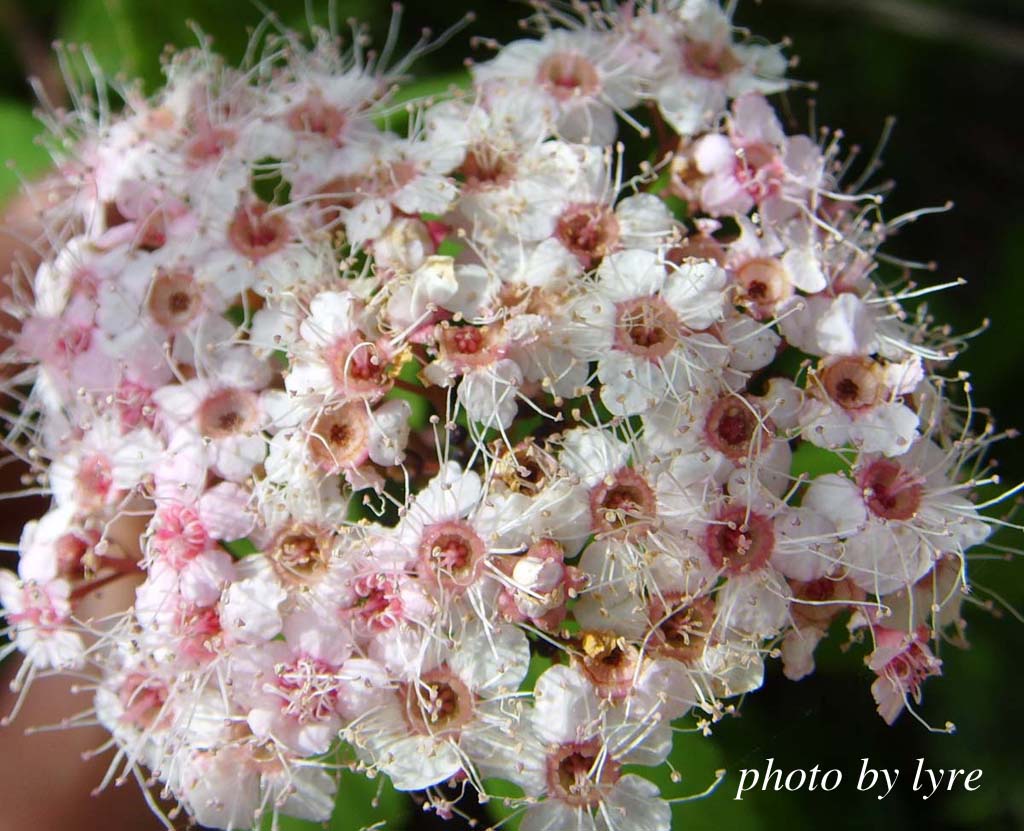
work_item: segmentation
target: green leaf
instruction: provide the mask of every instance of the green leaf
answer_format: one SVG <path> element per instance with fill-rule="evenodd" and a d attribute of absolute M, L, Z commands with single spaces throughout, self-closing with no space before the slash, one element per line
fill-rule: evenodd
<path fill-rule="evenodd" d="M 405 105 L 413 106 L 415 102 L 427 99 L 448 97 L 454 89 L 468 89 L 471 85 L 471 79 L 467 71 L 458 71 L 415 81 L 401 87 L 390 100 L 387 114 L 377 118 L 377 124 L 382 129 L 388 129 L 400 133 L 407 129 L 409 112 Z"/>
<path fill-rule="evenodd" d="M 817 446 L 806 441 L 801 441 L 793 453 L 791 473 L 794 477 L 804 475 L 810 480 L 822 475 L 832 473 L 849 472 L 851 468 L 849 460 L 839 453 Z"/>
<path fill-rule="evenodd" d="M 271 157 L 267 157 L 257 161 L 252 168 L 251 184 L 253 191 L 258 198 L 267 204 L 286 205 L 290 202 L 291 183 L 282 176 L 282 161 Z"/>
<path fill-rule="evenodd" d="M 221 542 L 222 547 L 228 551 L 237 560 L 258 552 L 257 547 L 247 538 L 242 538 L 237 540 Z"/>
<path fill-rule="evenodd" d="M 677 733 L 669 760 L 679 777 L 679 782 L 673 782 L 671 771 L 664 766 L 657 769 L 641 768 L 630 770 L 656 782 L 664 799 L 681 799 L 701 793 L 714 782 L 716 771 L 727 768 L 725 755 L 714 738 L 705 737 L 697 733 Z M 718 831 L 723 828 L 732 831 L 755 831 L 767 827 L 762 820 L 764 805 L 758 806 L 750 800 L 734 801 L 738 771 L 728 771 L 725 778 L 710 796 L 697 800 L 676 802 L 672 805 L 673 827 L 690 831 Z"/>
<path fill-rule="evenodd" d="M 395 387 L 386 394 L 385 399 L 403 399 L 410 403 L 411 410 L 409 423 L 413 431 L 419 431 L 427 428 L 432 410 L 431 406 L 425 395 L 418 394 L 410 389 Z M 398 379 L 408 386 L 423 388 L 418 378 L 419 364 L 414 360 L 408 360 L 403 364 L 398 376 Z"/>
<path fill-rule="evenodd" d="M 218 0 L 215 4 L 202 0 L 179 0 L 175 3 L 155 3 L 150 0 L 79 0 L 64 5 L 64 14 L 58 26 L 61 39 L 69 43 L 87 44 L 104 72 L 111 75 L 122 73 L 130 78 L 141 78 L 150 93 L 162 83 L 161 58 L 167 45 L 182 48 L 196 46 L 199 41 L 189 22 L 194 21 L 200 30 L 212 38 L 215 50 L 234 64 L 243 56 L 251 31 L 264 16 L 260 5 L 246 0 Z M 304 30 L 304 13 L 300 8 L 282 16 L 286 25 L 294 25 Z M 361 5 L 349 3 L 343 6 Z"/>
<path fill-rule="evenodd" d="M 43 130 L 42 125 L 35 119 L 29 106 L 20 102 L 0 98 L 0 124 L 4 125 L 0 133 L 0 160 L 4 165 L 0 172 L 0 201 L 18 191 L 19 178 L 15 171 L 26 178 L 46 169 L 50 162 L 50 157 L 47 151 L 36 142 L 36 138 Z M 7 161 L 13 163 L 13 170 L 6 165 Z"/>

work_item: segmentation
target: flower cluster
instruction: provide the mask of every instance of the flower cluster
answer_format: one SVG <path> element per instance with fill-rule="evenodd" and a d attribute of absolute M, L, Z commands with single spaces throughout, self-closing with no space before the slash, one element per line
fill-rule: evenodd
<path fill-rule="evenodd" d="M 119 748 L 113 769 L 152 778 L 201 825 L 250 829 L 266 814 L 328 819 L 341 766 L 382 775 L 448 813 L 447 782 L 487 792 L 494 778 L 516 785 L 520 827 L 667 831 L 671 809 L 651 782 L 623 766 L 661 766 L 672 748 L 673 722 L 685 717 L 706 732 L 763 682 L 765 660 L 779 657 L 792 680 L 813 672 L 815 648 L 840 619 L 860 645 L 880 715 L 889 723 L 920 699 L 922 681 L 941 670 L 931 644 L 958 635 L 967 551 L 991 532 L 972 500 L 992 430 L 976 431 L 945 371 L 958 345 L 910 301 L 921 291 L 879 273 L 880 247 L 904 220 L 883 220 L 878 196 L 851 181 L 836 138 L 788 134 L 767 97 L 789 87 L 782 49 L 744 37 L 713 0 L 651 1 L 569 15 L 548 8 L 533 19 L 538 37 L 512 42 L 471 67 L 471 85 L 400 107 L 393 98 L 409 62 L 389 67 L 328 34 L 268 36 L 236 70 L 203 47 L 168 59 L 165 88 L 149 99 L 129 87 L 118 115 L 105 104 L 52 115 L 60 169 L 45 214 L 50 255 L 14 295 L 20 330 L 7 355 L 21 412 L 9 420 L 8 445 L 32 464 L 33 488 L 53 495 L 51 511 L 23 531 L 19 574 L 0 573 L 0 597 L 13 645 L 26 655 L 22 677 L 69 670 L 93 678 L 95 712 Z M 115 580 L 136 581 L 134 606 L 99 622 L 82 619 L 80 603 Z"/>

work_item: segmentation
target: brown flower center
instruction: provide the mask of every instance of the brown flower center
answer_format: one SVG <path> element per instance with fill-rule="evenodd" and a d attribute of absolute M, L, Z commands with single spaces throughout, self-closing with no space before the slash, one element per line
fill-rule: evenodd
<path fill-rule="evenodd" d="M 163 328 L 173 331 L 181 330 L 198 315 L 201 308 L 202 292 L 189 270 L 167 271 L 161 268 L 154 279 L 150 289 L 147 307 L 154 321 Z"/>
<path fill-rule="evenodd" d="M 197 415 L 199 432 L 202 436 L 213 439 L 218 439 L 250 433 L 255 429 L 259 419 L 256 395 L 252 392 L 235 388 L 227 388 L 213 393 L 200 405 Z"/>
<path fill-rule="evenodd" d="M 827 393 L 831 399 L 844 409 L 854 411 L 870 408 L 878 404 L 884 395 L 884 387 L 879 377 L 879 366 L 869 359 L 857 357 L 843 357 L 829 364 L 821 373 L 821 379 Z"/>
<path fill-rule="evenodd" d="M 614 343 L 617 348 L 652 361 L 665 357 L 676 345 L 682 331 L 682 327 L 675 313 L 664 300 L 656 296 L 621 302 L 617 306 L 617 318 Z"/>
<path fill-rule="evenodd" d="M 622 536 L 642 535 L 648 531 L 656 516 L 656 498 L 654 492 L 641 475 L 631 468 L 625 467 L 615 473 L 609 481 L 602 481 L 591 490 L 590 501 L 592 528 L 596 534 Z"/>

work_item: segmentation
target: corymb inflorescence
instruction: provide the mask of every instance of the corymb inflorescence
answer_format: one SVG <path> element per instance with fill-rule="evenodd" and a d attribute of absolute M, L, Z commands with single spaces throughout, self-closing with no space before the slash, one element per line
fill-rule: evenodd
<path fill-rule="evenodd" d="M 856 178 L 834 134 L 790 135 L 775 111 L 779 92 L 798 98 L 782 48 L 746 36 L 714 0 L 649 0 L 619 5 L 538 4 L 529 35 L 472 64 L 466 82 L 429 97 L 401 98 L 413 58 L 385 61 L 364 50 L 364 33 L 259 31 L 241 67 L 229 66 L 205 44 L 167 57 L 165 86 L 150 97 L 96 77 L 92 97 L 69 70 L 74 110 L 46 112 L 55 161 L 51 175 L 27 191 L 38 207 L 40 262 L 10 275 L 6 444 L 32 468 L 28 491 L 50 495 L 51 509 L 23 529 L 18 573 L 0 572 L 0 596 L 10 647 L 24 653 L 19 690 L 45 674 L 74 672 L 118 750 L 109 779 L 136 777 L 159 797 L 152 804 L 218 829 L 248 829 L 279 815 L 328 820 L 342 769 L 385 777 L 445 816 L 453 810 L 448 782 L 500 797 L 523 829 L 668 831 L 671 800 L 642 774 L 665 763 L 681 725 L 708 733 L 764 682 L 766 661 L 780 660 L 790 680 L 811 675 L 820 640 L 847 636 L 882 719 L 892 723 L 906 710 L 927 724 L 921 689 L 942 667 L 935 644 L 958 639 L 969 552 L 1006 520 L 984 510 L 1014 493 L 977 494 L 994 480 L 984 455 L 998 434 L 973 411 L 966 383 L 951 365 L 961 344 L 920 310 L 920 289 L 879 250 L 907 217 L 885 220 L 881 196 Z M 132 605 L 90 618 L 83 605 L 102 587 L 133 580 Z"/>

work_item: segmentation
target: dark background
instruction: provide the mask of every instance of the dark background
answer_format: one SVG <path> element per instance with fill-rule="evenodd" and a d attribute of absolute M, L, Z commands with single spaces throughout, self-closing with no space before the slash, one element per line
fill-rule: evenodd
<path fill-rule="evenodd" d="M 849 143 L 873 149 L 887 115 L 898 117 L 881 176 L 897 180 L 887 215 L 953 200 L 956 209 L 906 227 L 887 249 L 895 255 L 938 262 L 937 273 L 920 275 L 922 283 L 967 277 L 968 285 L 929 299 L 937 317 L 964 333 L 989 320 L 991 329 L 975 338 L 955 366 L 972 374 L 975 404 L 990 408 L 999 427 L 1023 427 L 1024 345 L 1024 167 L 1018 115 L 1024 104 L 1024 5 L 982 0 L 744 0 L 735 19 L 769 41 L 790 37 L 800 62 L 791 75 L 821 85 L 817 91 L 794 90 L 784 98 L 792 129 L 806 129 L 809 98 L 815 98 L 818 124 L 843 129 Z M 906 714 L 890 729 L 876 716 L 869 689 L 873 675 L 862 665 L 860 652 L 841 654 L 834 637 L 823 646 L 817 674 L 797 684 L 786 681 L 774 666 L 764 688 L 743 703 L 742 715 L 717 725 L 712 739 L 680 735 L 673 760 L 685 777 L 679 785 L 661 781 L 666 797 L 700 792 L 721 766 L 730 773 L 713 798 L 676 806 L 675 829 L 787 829 L 852 828 L 1024 829 L 1024 624 L 1002 606 L 1024 607 L 1024 570 L 1021 563 L 981 557 L 969 563 L 976 592 L 966 609 L 971 650 L 942 649 L 945 677 L 927 682 L 921 711 L 931 723 L 956 722 L 957 735 L 932 735 Z M 39 0 L 33 3 L 0 1 L 0 158 L 15 158 L 27 174 L 39 169 L 45 158 L 31 144 L 29 70 L 57 89 L 48 44 L 53 38 L 91 42 L 104 69 L 143 75 L 152 88 L 159 78 L 158 57 L 165 42 L 184 46 L 195 41 L 183 21 L 192 17 L 230 57 L 240 54 L 247 26 L 259 21 L 261 11 L 246 0 L 194 0 L 160 4 L 146 0 Z M 409 44 L 424 25 L 439 32 L 471 8 L 478 20 L 446 48 L 423 58 L 414 68 L 420 77 L 459 71 L 472 33 L 513 40 L 526 7 L 516 2 L 407 2 L 401 37 Z M 763 768 L 770 756 L 779 768 L 840 768 L 844 781 L 834 793 L 753 793 L 733 801 L 740 768 Z M 909 789 L 918 757 L 931 768 L 983 769 L 979 791 L 947 793 L 924 802 Z M 883 802 L 854 788 L 861 761 L 902 772 L 895 790 Z M 358 16 L 384 35 L 390 2 L 338 2 L 338 18 Z M 996 446 L 1005 483 L 1024 479 L 1024 440 Z M 359 828 L 364 790 L 336 815 L 332 829 Z M 21 521 L 31 514 L 5 501 L 3 540 L 16 540 Z M 270 3 L 291 25 L 303 24 L 302 3 Z M 412 811 L 406 828 L 434 827 L 422 813 Z M 1019 548 L 1020 533 L 1003 533 L 997 542 Z M 15 180 L 0 170 L 0 200 Z M 386 800 L 384 811 L 394 814 L 403 803 Z M 315 3 L 324 22 L 326 6 Z"/>

